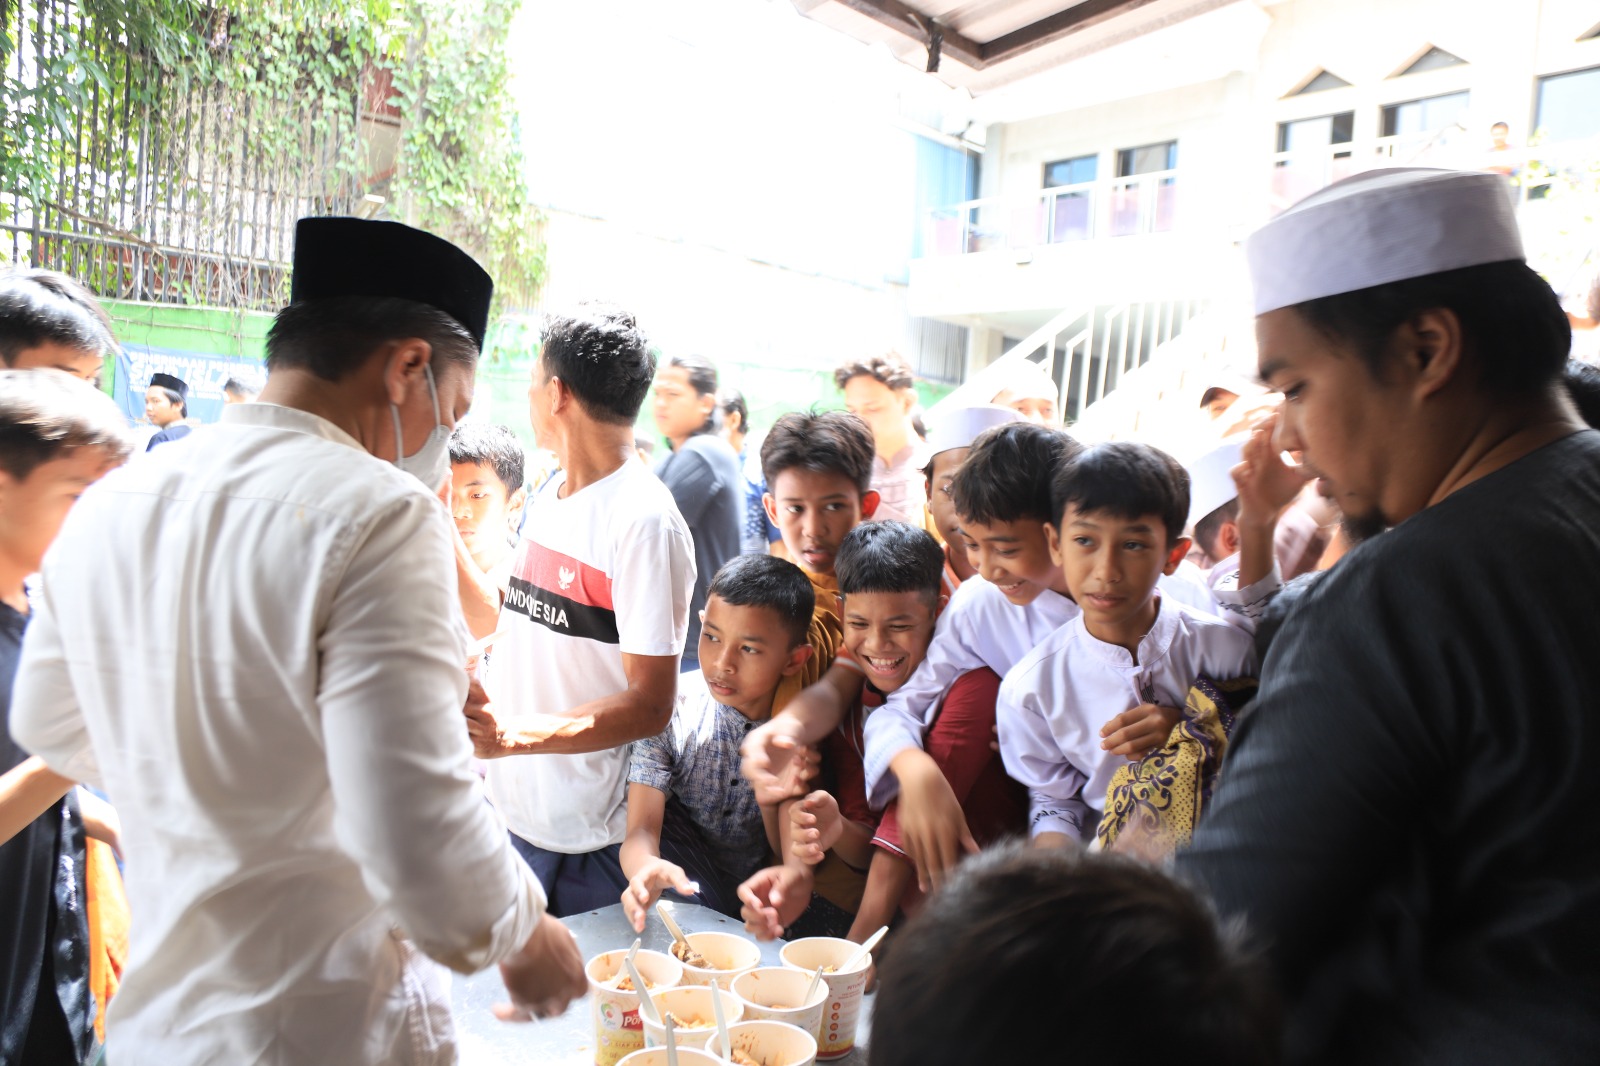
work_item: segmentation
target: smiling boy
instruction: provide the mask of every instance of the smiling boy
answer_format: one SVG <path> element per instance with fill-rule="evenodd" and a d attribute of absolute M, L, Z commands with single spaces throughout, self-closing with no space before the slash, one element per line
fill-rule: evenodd
<path fill-rule="evenodd" d="M 1181 706 L 1192 681 L 1202 675 L 1224 682 L 1251 673 L 1255 664 L 1252 638 L 1225 622 L 1173 603 L 1156 588 L 1160 577 L 1174 573 L 1191 545 L 1181 534 L 1189 509 L 1189 477 L 1177 460 L 1147 445 L 1120 442 L 1099 445 L 1075 456 L 1056 472 L 1052 487 L 1053 522 L 1045 530 L 1048 553 L 1067 583 L 1079 613 L 1031 651 L 1004 678 L 997 703 L 1000 749 L 1008 773 L 1029 789 L 1030 835 L 1038 846 L 1065 846 L 1092 832 L 1114 770 L 1126 760 L 1105 749 L 1100 722 L 1123 711 L 1147 705 Z"/>
<path fill-rule="evenodd" d="M 808 863 L 820 862 L 830 848 L 852 867 L 869 870 L 864 891 L 847 938 L 859 942 L 917 903 L 916 872 L 901 845 L 897 804 L 891 803 L 880 818 L 866 801 L 862 760 L 864 724 L 889 695 L 905 685 L 925 658 L 945 598 L 940 591 L 943 554 L 931 535 L 901 523 L 873 523 L 852 531 L 841 551 L 838 571 L 845 625 L 845 654 L 865 672 L 866 688 L 825 744 L 834 770 L 835 793 L 816 791 L 791 809 L 792 853 Z M 924 743 L 957 795 L 980 844 L 991 843 L 1025 826 L 1025 802 L 989 748 L 999 677 L 982 668 L 955 680 Z"/>
<path fill-rule="evenodd" d="M 738 915 L 737 885 L 769 861 L 771 852 L 765 820 L 750 786 L 739 777 L 740 746 L 748 732 L 770 716 L 779 682 L 799 671 L 813 651 L 804 639 L 815 607 L 812 586 L 795 564 L 769 556 L 741 556 L 723 567 L 710 584 L 698 651 L 703 685 L 684 684 L 669 726 L 660 734 L 634 743 L 628 779 L 627 832 L 619 858 L 629 880 L 621 901 L 635 929 L 642 932 L 649 907 L 666 888 L 729 915 Z"/>

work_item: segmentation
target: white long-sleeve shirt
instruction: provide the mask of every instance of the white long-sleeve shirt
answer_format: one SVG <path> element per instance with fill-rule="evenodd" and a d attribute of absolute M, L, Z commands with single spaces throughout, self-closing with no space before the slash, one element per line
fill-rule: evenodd
<path fill-rule="evenodd" d="M 1053 831 L 1085 838 L 1097 824 L 1090 812 L 1102 813 L 1108 785 L 1117 768 L 1128 761 L 1102 750 L 1100 729 L 1111 718 L 1144 702 L 1183 707 L 1190 685 L 1202 673 L 1216 680 L 1229 680 L 1252 673 L 1256 665 L 1252 637 L 1227 622 L 1162 598 L 1154 625 L 1139 644 L 1137 664 L 1126 649 L 1091 636 L 1080 613 L 1025 655 L 1003 679 L 996 706 L 1001 753 L 1008 775 L 1029 789 L 1031 836 Z"/>
<path fill-rule="evenodd" d="M 413 948 L 457 970 L 472 971 L 503 959 L 527 940 L 543 908 L 544 894 L 514 853 L 469 769 L 470 749 L 463 718 L 465 648 L 446 513 L 416 479 L 373 457 L 337 426 L 302 411 L 258 403 L 227 408 L 222 421 L 109 476 L 76 504 L 47 558 L 16 684 L 11 724 L 17 740 L 65 776 L 104 783 L 121 816 L 132 921 L 128 970 L 108 1013 L 108 1042 L 129 1063 L 406 1063 L 455 1061 L 447 1003 L 437 999 L 437 968 Z"/>
<path fill-rule="evenodd" d="M 1077 605 L 1067 597 L 1046 589 L 1026 607 L 1012 604 L 996 587 L 978 576 L 963 582 L 942 612 L 926 657 L 908 681 L 868 718 L 865 730 L 865 766 L 868 797 L 875 808 L 884 806 L 898 793 L 898 782 L 888 768 L 895 757 L 909 748 L 923 748 L 925 731 L 931 726 L 951 685 L 966 672 L 986 667 L 1003 676 L 1050 634 L 1079 614 Z M 1251 601 L 1274 594 L 1283 585 L 1275 573 L 1243 590 L 1224 588 L 1213 592 L 1203 573 L 1191 565 L 1157 583 L 1164 595 L 1188 607 L 1218 615 L 1246 632 L 1253 632 L 1255 615 L 1230 605 L 1242 599 Z"/>

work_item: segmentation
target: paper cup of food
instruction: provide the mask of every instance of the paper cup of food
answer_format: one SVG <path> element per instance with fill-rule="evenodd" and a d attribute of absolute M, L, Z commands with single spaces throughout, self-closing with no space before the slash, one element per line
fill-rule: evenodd
<path fill-rule="evenodd" d="M 663 1047 L 645 1049 L 630 1054 L 620 1061 L 619 1066 L 670 1066 L 667 1050 Z M 677 1050 L 677 1060 L 680 1066 L 726 1066 L 725 1060 L 708 1052 L 679 1046 Z"/>
<path fill-rule="evenodd" d="M 790 1023 L 818 1038 L 829 991 L 826 982 L 820 984 L 808 1003 L 800 1004 L 812 981 L 812 974 L 787 967 L 761 967 L 743 974 L 734 980 L 732 990 L 745 1005 L 746 1021 L 764 1020 Z"/>
<path fill-rule="evenodd" d="M 615 1066 L 625 1056 L 644 1047 L 644 1033 L 640 1015 L 640 999 L 622 965 L 627 950 L 614 950 L 594 956 L 586 965 L 595 1035 L 595 1066 Z M 650 991 L 661 991 L 680 985 L 683 965 L 664 953 L 646 950 L 636 953 L 634 962 Z"/>
<path fill-rule="evenodd" d="M 817 1059 L 818 1043 L 814 1037 L 799 1027 L 786 1023 L 767 1020 L 743 1022 L 729 1027 L 731 1054 L 729 1061 L 736 1066 L 814 1066 Z M 713 1041 L 711 1049 L 716 1052 L 721 1048 Z"/>
<path fill-rule="evenodd" d="M 675 940 L 671 947 L 672 956 L 683 963 L 684 972 L 683 985 L 716 985 L 728 990 L 734 978 L 760 965 L 760 947 L 750 940 L 733 934 L 717 932 L 687 933 L 690 952 L 684 953 L 681 945 Z"/>
<path fill-rule="evenodd" d="M 711 996 L 721 995 L 725 1021 L 730 1027 L 743 1019 L 743 1004 L 731 992 L 710 986 L 692 986 L 686 985 L 652 994 L 652 1000 L 659 1011 L 670 1012 L 675 1021 L 678 1046 L 703 1049 L 716 1030 L 715 1011 Z M 645 1014 L 642 1018 L 646 1048 L 662 1047 L 665 1043 L 665 1028 Z"/>
<path fill-rule="evenodd" d="M 791 941 L 780 950 L 780 957 L 785 965 L 809 974 L 814 973 L 819 966 L 824 967 L 823 982 L 828 992 L 817 1037 L 819 1048 L 817 1056 L 820 1060 L 837 1059 L 853 1049 L 871 957 L 865 958 L 846 973 L 838 970 L 860 947 L 856 944 L 840 938 L 816 937 Z"/>

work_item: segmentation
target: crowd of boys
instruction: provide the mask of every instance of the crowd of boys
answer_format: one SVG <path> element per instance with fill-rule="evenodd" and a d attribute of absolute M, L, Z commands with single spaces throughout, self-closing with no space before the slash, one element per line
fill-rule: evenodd
<path fill-rule="evenodd" d="M 657 360 L 626 312 L 592 304 L 549 320 L 529 391 L 531 431 L 558 469 L 537 485 L 510 429 L 463 422 L 492 288 L 477 263 L 438 238 L 387 222 L 302 220 L 291 303 L 273 323 L 261 398 L 120 471 L 129 443 L 92 379 L 113 338 L 89 295 L 54 276 L 15 274 L 0 291 L 0 696 L 8 724 L 1 791 L 0 900 L 12 900 L 0 1061 L 85 1061 L 97 1002 L 79 976 L 92 930 L 79 909 L 93 781 L 120 812 L 132 912 L 129 967 L 111 1005 L 111 1053 L 134 1060 L 448 1062 L 455 1054 L 436 964 L 465 972 L 500 963 L 514 1020 L 559 1014 L 585 986 L 564 916 L 617 903 L 637 930 L 663 894 L 738 916 L 755 937 L 867 936 L 888 925 L 871 1055 L 875 1063 L 960 1063 L 1064 1047 L 1104 1062 L 1142 1040 L 1198 1063 L 1592 1061 L 1600 1051 L 1600 965 L 1590 907 L 1600 896 L 1600 849 L 1584 800 L 1600 674 L 1580 620 L 1600 580 L 1600 447 L 1559 385 L 1567 326 L 1547 286 L 1528 270 L 1496 176 L 1400 170 L 1361 176 L 1311 197 L 1252 238 L 1263 380 L 1284 396 L 1276 413 L 1188 466 L 1147 444 L 1075 442 L 1024 375 L 988 404 L 937 411 L 918 435 L 902 365 L 878 358 L 838 372 L 848 411 L 786 413 L 765 432 L 756 476 L 739 470 L 749 414 L 700 359 Z M 1352 555 L 1316 572 L 1321 530 L 1292 509 L 1331 497 Z M 652 386 L 669 449 L 657 472 L 640 457 L 633 426 Z M 1360 228 L 1376 251 L 1330 236 Z M 732 417 L 738 436 L 701 440 Z"/>

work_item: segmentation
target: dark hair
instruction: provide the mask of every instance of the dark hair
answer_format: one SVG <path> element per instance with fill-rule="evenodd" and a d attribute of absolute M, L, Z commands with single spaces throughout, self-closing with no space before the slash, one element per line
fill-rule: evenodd
<path fill-rule="evenodd" d="M 124 417 L 113 401 L 96 387 L 60 371 L 35 369 L 27 370 L 0 370 L 0 469 L 19 481 L 28 477 L 40 466 L 75 448 L 96 446 L 106 448 L 119 460 L 126 457 L 131 447 Z"/>
<path fill-rule="evenodd" d="M 452 464 L 468 463 L 492 466 L 495 474 L 505 487 L 508 494 L 515 492 L 524 485 L 526 456 L 522 444 L 507 426 L 478 423 L 461 423 L 452 433 L 448 443 L 449 459 Z"/>
<path fill-rule="evenodd" d="M 578 305 L 571 314 L 558 314 L 547 317 L 540 359 L 547 377 L 558 377 L 573 394 L 591 418 L 609 425 L 633 425 L 656 372 L 656 358 L 645 335 L 638 327 L 633 316 L 613 305 L 588 301 Z"/>
<path fill-rule="evenodd" d="M 1222 558 L 1216 553 L 1215 546 L 1223 525 L 1237 520 L 1239 509 L 1239 499 L 1234 497 L 1196 521 L 1194 528 L 1194 537 L 1199 546 L 1214 563 Z"/>
<path fill-rule="evenodd" d="M 707 592 L 707 598 L 718 597 L 732 606 L 764 608 L 775 612 L 788 632 L 791 648 L 806 642 L 815 607 L 815 594 L 811 581 L 799 567 L 789 561 L 768 555 L 745 555 L 734 558 L 716 573 Z"/>
<path fill-rule="evenodd" d="M 842 391 L 848 381 L 857 376 L 869 376 L 891 389 L 900 390 L 914 387 L 914 376 L 910 367 L 898 353 L 891 352 L 865 361 L 858 360 L 845 363 L 835 370 L 834 379 L 837 387 Z"/>
<path fill-rule="evenodd" d="M 1525 398 L 1539 393 L 1560 375 L 1571 346 L 1571 328 L 1567 317 L 1549 283 L 1519 260 L 1484 264 L 1376 286 L 1293 305 L 1293 309 L 1324 336 L 1353 346 L 1375 380 L 1382 381 L 1394 331 L 1420 314 L 1433 309 L 1448 309 L 1461 323 L 1464 357 L 1477 369 L 1477 389 L 1485 393 Z"/>
<path fill-rule="evenodd" d="M 867 424 L 856 415 L 842 411 L 786 413 L 774 423 L 763 442 L 760 455 L 763 473 L 768 486 L 775 487 L 778 475 L 792 468 L 839 474 L 851 480 L 864 495 L 870 489 L 874 456 L 874 442 Z"/>
<path fill-rule="evenodd" d="M 725 420 L 727 416 L 735 414 L 739 415 L 739 432 L 748 435 L 750 431 L 750 423 L 747 403 L 739 390 L 729 388 L 719 391 L 717 398 L 717 409 Z"/>
<path fill-rule="evenodd" d="M 996 426 L 978 435 L 951 483 L 950 494 L 958 516 L 984 525 L 1033 519 L 1042 523 L 1059 519 L 1059 511 L 1051 512 L 1051 487 L 1054 471 L 1083 447 L 1060 428 L 1019 421 Z"/>
<path fill-rule="evenodd" d="M 99 355 L 114 345 L 109 318 L 86 288 L 65 274 L 41 269 L 21 269 L 0 275 L 0 365 L 10 366 L 23 351 L 50 343 Z"/>
<path fill-rule="evenodd" d="M 231 377 L 224 382 L 223 387 L 224 392 L 237 397 L 252 398 L 260 394 L 258 389 L 235 378 Z"/>
<path fill-rule="evenodd" d="M 1600 428 L 1600 367 L 1577 360 L 1569 360 L 1566 364 L 1563 375 L 1563 384 L 1583 420 L 1592 428 Z"/>
<path fill-rule="evenodd" d="M 1506 128 L 1509 132 L 1509 124 L 1504 121 L 1497 121 L 1491 124 L 1490 129 L 1499 128 Z"/>
<path fill-rule="evenodd" d="M 338 381 L 361 366 L 385 342 L 414 338 L 427 342 L 433 353 L 433 368 L 436 376 L 445 362 L 474 367 L 479 353 L 476 342 L 461 324 L 445 312 L 426 304 L 399 298 L 354 296 L 310 300 L 286 306 L 276 316 L 266 338 L 266 365 L 270 371 L 288 368 L 305 370 L 326 381 Z"/>
<path fill-rule="evenodd" d="M 1104 511 L 1128 519 L 1154 514 L 1164 522 L 1169 548 L 1182 538 L 1190 505 L 1190 478 L 1186 469 L 1173 456 L 1146 444 L 1123 441 L 1098 444 L 1084 450 L 1056 470 L 1051 487 L 1052 523 L 1059 529 L 1066 508 L 1070 505 L 1082 512 Z"/>
<path fill-rule="evenodd" d="M 688 355 L 673 355 L 667 359 L 667 366 L 683 369 L 686 373 L 689 385 L 693 388 L 697 396 L 715 395 L 718 387 L 718 373 L 714 364 L 703 356 L 692 354 Z M 690 435 L 699 435 L 714 432 L 717 426 L 716 413 L 716 404 L 705 422 Z"/>
<path fill-rule="evenodd" d="M 1013 843 L 974 857 L 907 924 L 881 968 L 868 1057 L 871 1066 L 964 1066 L 977 1061 L 1018 1062 L 1039 1060 L 1040 1031 L 1063 1034 L 1075 1061 L 1104 1064 L 1128 1057 L 1128 1027 L 1116 1023 L 1134 1003 L 1144 1008 L 1136 1042 L 1142 1047 L 1169 1047 L 1192 1066 L 1270 1066 L 1280 1061 L 1280 1017 L 1273 988 L 1263 965 L 1243 947 L 1236 929 L 1222 929 L 1212 911 L 1196 894 L 1153 867 L 1116 855 L 1034 849 Z"/>
<path fill-rule="evenodd" d="M 842 539 L 835 561 L 835 572 L 841 596 L 875 592 L 896 593 L 913 592 L 923 594 L 932 604 L 941 592 L 945 556 L 937 541 L 926 530 L 898 521 L 878 521 L 859 524 Z"/>

